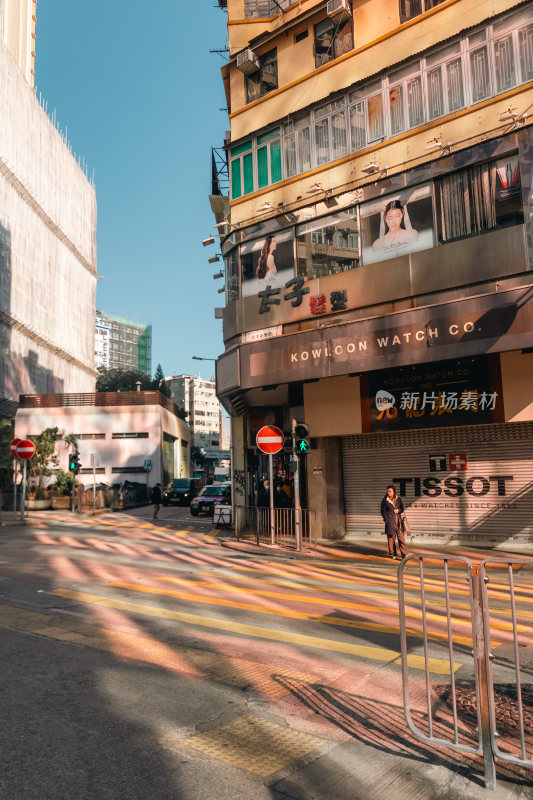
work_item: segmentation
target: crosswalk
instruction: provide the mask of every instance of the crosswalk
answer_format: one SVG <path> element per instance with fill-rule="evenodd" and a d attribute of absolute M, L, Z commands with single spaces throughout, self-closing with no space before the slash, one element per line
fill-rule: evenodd
<path fill-rule="evenodd" d="M 104 515 L 96 519 L 69 521 L 64 533 L 60 523 L 34 533 L 39 544 L 62 553 L 53 563 L 64 578 L 70 574 L 76 577 L 78 589 L 59 584 L 53 594 L 93 607 L 106 607 L 130 616 L 153 617 L 180 623 L 183 634 L 196 627 L 252 639 L 264 639 L 329 653 L 342 653 L 375 662 L 388 662 L 397 668 L 400 662 L 397 563 L 378 555 L 308 555 L 296 558 L 240 554 L 221 548 L 217 538 L 221 532 L 207 525 L 184 525 L 182 520 L 166 520 L 164 524 L 136 518 L 118 519 L 116 515 Z M 448 625 L 444 578 L 438 561 L 425 568 L 425 614 L 421 613 L 420 576 L 415 570 L 406 573 L 406 624 L 411 645 L 408 663 L 414 670 L 425 668 L 421 645 L 424 617 L 431 649 L 429 660 L 431 672 L 444 675 L 458 670 L 469 661 L 472 644 L 471 611 L 468 586 L 460 565 L 450 569 L 450 629 Z M 493 609 L 491 647 L 496 648 L 507 643 L 514 624 L 518 633 L 526 638 L 532 634 L 533 575 L 523 576 L 518 583 L 518 618 L 512 617 L 505 580 L 491 582 L 489 596 Z M 457 656 L 451 666 L 445 649 L 451 630 Z M 106 566 L 94 559 L 94 554 L 101 554 Z M 72 572 L 64 560 L 72 562 Z"/>

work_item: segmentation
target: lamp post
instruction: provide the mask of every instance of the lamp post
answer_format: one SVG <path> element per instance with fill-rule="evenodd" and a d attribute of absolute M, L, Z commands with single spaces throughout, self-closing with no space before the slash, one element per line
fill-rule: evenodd
<path fill-rule="evenodd" d="M 194 356 L 192 356 L 193 361 L 194 360 L 211 361 L 215 362 L 218 360 L 215 358 L 209 358 Z"/>

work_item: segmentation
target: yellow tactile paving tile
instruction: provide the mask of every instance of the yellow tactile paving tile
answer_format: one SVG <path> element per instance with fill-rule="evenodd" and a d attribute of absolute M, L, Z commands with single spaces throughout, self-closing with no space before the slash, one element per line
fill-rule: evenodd
<path fill-rule="evenodd" d="M 302 758 L 318 748 L 326 744 L 326 740 L 300 732 L 286 726 L 281 726 L 253 716 L 244 716 L 204 733 L 199 734 L 185 740 L 185 744 L 211 757 L 263 778 Z"/>
<path fill-rule="evenodd" d="M 280 677 L 311 683 L 317 682 L 317 676 L 293 670 L 276 669 L 260 663 L 244 659 L 227 657 L 217 653 L 176 645 L 171 646 L 148 637 L 117 630 L 100 628 L 86 623 L 41 613 L 30 612 L 20 608 L 0 605 L 0 625 L 11 629 L 81 645 L 135 659 L 155 663 L 166 669 L 174 669 L 225 684 L 251 690 L 273 699 L 284 697 L 290 691 L 275 678 Z"/>

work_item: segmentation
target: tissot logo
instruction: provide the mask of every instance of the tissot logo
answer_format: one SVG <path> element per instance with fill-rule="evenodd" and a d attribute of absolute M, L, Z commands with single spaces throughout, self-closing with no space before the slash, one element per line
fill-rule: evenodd
<path fill-rule="evenodd" d="M 429 455 L 429 466 L 430 472 L 451 471 L 468 470 L 468 461 L 466 453 L 453 453 L 446 455 L 447 454 Z"/>
<path fill-rule="evenodd" d="M 492 475 L 488 477 L 478 475 L 467 478 L 459 476 L 451 476 L 442 479 L 434 476 L 426 477 L 393 477 L 392 482 L 399 487 L 399 494 L 403 497 L 413 493 L 415 497 L 427 496 L 436 497 L 442 494 L 448 497 L 459 497 L 466 494 L 476 497 L 482 497 L 496 490 L 498 496 L 507 496 L 507 484 L 514 480 L 514 476 L 504 475 Z"/>

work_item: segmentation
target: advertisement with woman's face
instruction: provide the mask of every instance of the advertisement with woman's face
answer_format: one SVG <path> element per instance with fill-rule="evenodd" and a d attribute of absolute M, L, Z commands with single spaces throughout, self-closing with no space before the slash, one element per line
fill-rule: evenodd
<path fill-rule="evenodd" d="M 242 297 L 255 296 L 267 286 L 274 288 L 281 288 L 295 275 L 294 254 L 294 240 L 293 229 L 280 231 L 263 238 L 241 243 L 240 249 L 242 284 L 241 291 Z"/>
<path fill-rule="evenodd" d="M 432 188 L 431 184 L 425 184 L 420 186 L 404 190 L 361 205 L 360 214 L 363 264 L 370 264 L 413 252 L 434 247 L 434 230 Z"/>

